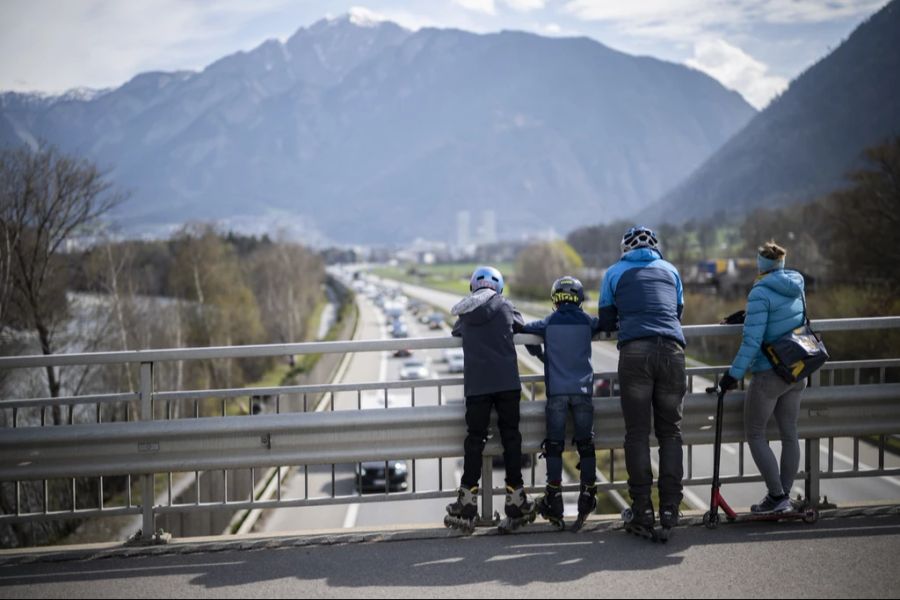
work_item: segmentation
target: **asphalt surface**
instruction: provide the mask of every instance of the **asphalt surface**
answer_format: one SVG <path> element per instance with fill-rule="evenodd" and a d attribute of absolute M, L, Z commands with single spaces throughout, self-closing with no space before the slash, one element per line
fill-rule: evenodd
<path fill-rule="evenodd" d="M 752 523 L 724 525 L 711 532 L 701 526 L 679 527 L 669 544 L 655 544 L 607 526 L 590 524 L 583 533 L 549 532 L 549 526 L 529 528 L 505 537 L 491 533 L 465 537 L 442 531 L 432 531 L 423 538 L 400 541 L 316 544 L 288 539 L 282 547 L 263 546 L 259 551 L 224 547 L 196 548 L 184 554 L 173 548 L 158 555 L 0 565 L 0 598 L 144 597 L 199 598 L 352 597 L 382 598 L 431 597 L 495 597 L 647 597 L 896 597 L 900 586 L 897 557 L 900 552 L 900 515 L 894 514 L 821 520 L 813 526 L 800 523 Z"/>

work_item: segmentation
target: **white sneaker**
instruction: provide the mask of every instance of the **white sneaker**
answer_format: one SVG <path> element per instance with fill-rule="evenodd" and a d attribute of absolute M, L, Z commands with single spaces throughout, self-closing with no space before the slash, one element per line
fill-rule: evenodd
<path fill-rule="evenodd" d="M 755 504 L 751 506 L 751 512 L 757 514 L 769 514 L 787 512 L 793 510 L 789 495 L 785 495 L 780 498 L 774 498 L 768 493 L 759 504 Z"/>

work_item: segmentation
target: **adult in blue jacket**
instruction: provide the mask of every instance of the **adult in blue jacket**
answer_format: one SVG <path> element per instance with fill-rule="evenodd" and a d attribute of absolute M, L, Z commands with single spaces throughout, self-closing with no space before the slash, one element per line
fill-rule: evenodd
<path fill-rule="evenodd" d="M 766 481 L 767 493 L 760 503 L 752 506 L 750 511 L 763 513 L 791 511 L 790 492 L 799 467 L 800 447 L 797 426 L 801 396 L 807 380 L 788 383 L 775 373 L 761 350 L 762 343 L 771 343 L 804 323 L 804 281 L 801 274 L 783 269 L 786 251 L 771 240 L 761 247 L 757 258 L 760 275 L 749 293 L 744 323 L 742 344 L 731 366 L 722 376 L 719 387 L 725 391 L 735 388 L 748 370 L 753 373 L 744 404 L 744 420 L 746 437 L 755 463 Z M 769 446 L 766 436 L 767 423 L 774 414 L 780 432 L 782 448 L 779 464 Z"/>
<path fill-rule="evenodd" d="M 633 501 L 630 522 L 647 529 L 656 523 L 651 497 L 652 475 L 649 442 L 651 417 L 659 447 L 659 471 L 660 523 L 666 529 L 678 523 L 678 508 L 682 499 L 683 456 L 681 428 L 683 399 L 686 392 L 685 341 L 680 322 L 684 304 L 682 283 L 677 269 L 662 258 L 656 235 L 649 228 L 637 226 L 626 232 L 621 243 L 623 254 L 620 260 L 606 271 L 600 289 L 599 318 L 602 331 L 618 331 L 619 362 L 618 372 L 622 410 L 626 426 L 625 449 L 629 491 Z"/>
<path fill-rule="evenodd" d="M 566 275 L 556 280 L 551 288 L 551 298 L 555 311 L 543 319 L 527 323 L 523 328 L 523 333 L 538 335 L 544 339 L 544 351 L 540 346 L 527 348 L 545 363 L 546 407 L 546 438 L 543 445 L 547 469 L 547 483 L 544 496 L 536 502 L 541 515 L 555 523 L 560 523 L 563 516 L 563 503 L 561 495 L 562 455 L 564 449 L 567 412 L 571 409 L 573 418 L 574 440 L 580 459 L 580 490 L 578 502 L 578 525 L 583 524 L 585 518 L 593 512 L 596 506 L 596 451 L 593 441 L 594 412 L 592 403 L 593 371 L 591 360 L 591 345 L 593 336 L 599 331 L 599 320 L 585 313 L 581 307 L 584 300 L 583 284 L 576 278 Z"/>

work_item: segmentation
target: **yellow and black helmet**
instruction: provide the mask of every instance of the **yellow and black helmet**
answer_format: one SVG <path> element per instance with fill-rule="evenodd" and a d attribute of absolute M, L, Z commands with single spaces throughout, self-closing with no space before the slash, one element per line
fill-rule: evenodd
<path fill-rule="evenodd" d="M 551 300 L 555 306 L 568 302 L 579 306 L 584 302 L 584 289 L 582 284 L 577 278 L 570 276 L 563 276 L 555 281 L 551 289 Z"/>

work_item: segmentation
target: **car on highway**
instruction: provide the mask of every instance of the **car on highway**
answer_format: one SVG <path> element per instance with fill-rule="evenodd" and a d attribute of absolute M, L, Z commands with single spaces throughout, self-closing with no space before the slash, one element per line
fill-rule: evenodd
<path fill-rule="evenodd" d="M 357 487 L 360 493 L 375 492 L 384 492 L 387 484 L 388 491 L 402 491 L 407 489 L 408 467 L 406 461 L 396 460 L 386 461 L 368 461 L 357 464 Z M 387 482 L 385 475 L 386 464 L 388 471 Z"/>
<path fill-rule="evenodd" d="M 464 356 L 459 356 L 448 360 L 448 373 L 464 373 Z"/>
<path fill-rule="evenodd" d="M 443 314 L 439 313 L 433 313 L 428 316 L 427 320 L 427 324 L 430 330 L 435 330 L 440 329 L 443 325 L 445 321 Z"/>
<path fill-rule="evenodd" d="M 444 358 L 448 364 L 448 373 L 460 373 L 464 371 L 464 354 L 462 348 L 452 348 L 444 350 Z"/>
<path fill-rule="evenodd" d="M 394 320 L 399 318 L 403 315 L 404 309 L 399 305 L 395 303 L 391 302 L 389 303 L 385 303 L 383 308 L 385 316 L 389 320 Z"/>
<path fill-rule="evenodd" d="M 415 380 L 428 378 L 430 375 L 428 368 L 424 362 L 420 360 L 412 360 L 410 361 L 406 361 L 401 368 L 399 374 L 401 380 Z"/>
<path fill-rule="evenodd" d="M 593 397 L 615 397 L 620 395 L 619 383 L 617 379 L 611 383 L 611 379 L 600 379 L 595 381 Z"/>
<path fill-rule="evenodd" d="M 408 349 L 399 349 L 393 352 L 393 357 L 398 358 L 407 358 L 412 356 L 412 351 Z"/>
<path fill-rule="evenodd" d="M 397 338 L 405 338 L 409 336 L 408 329 L 406 324 L 399 320 L 394 321 L 391 327 L 391 333 L 392 337 Z"/>

